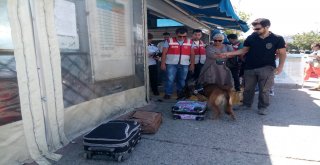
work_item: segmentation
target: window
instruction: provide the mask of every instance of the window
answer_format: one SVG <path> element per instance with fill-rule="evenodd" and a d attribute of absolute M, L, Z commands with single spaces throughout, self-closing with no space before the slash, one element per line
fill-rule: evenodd
<path fill-rule="evenodd" d="M 142 0 L 129 1 L 125 0 L 56 0 L 55 5 L 56 27 L 58 38 L 60 45 L 64 106 L 67 107 L 74 105 L 100 97 L 119 92 L 144 85 L 144 46 L 145 48 L 142 10 Z M 66 12 L 72 16 L 68 18 L 62 16 Z M 62 29 L 71 27 L 75 30 Z"/>
<path fill-rule="evenodd" d="M 178 26 L 182 26 L 184 25 L 180 23 L 171 19 L 157 19 L 157 27 L 173 27 L 171 26 L 175 27 Z"/>
<path fill-rule="evenodd" d="M 7 6 L 7 0 L 0 0 L 0 126 L 6 124 L 19 120 L 21 120 L 20 104 L 18 86 L 17 80 L 16 65 L 13 51 L 13 47 L 11 35 L 11 31 L 10 24 L 8 19 Z"/>

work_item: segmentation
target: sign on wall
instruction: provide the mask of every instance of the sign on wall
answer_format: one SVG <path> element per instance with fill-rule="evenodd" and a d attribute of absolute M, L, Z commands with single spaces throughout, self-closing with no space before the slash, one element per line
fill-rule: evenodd
<path fill-rule="evenodd" d="M 132 12 L 132 8 L 131 1 L 125 0 L 87 0 L 88 22 L 90 41 L 91 55 L 94 79 L 96 81 L 100 81 L 134 75 L 134 59 L 132 47 L 132 32 L 134 28 L 131 21 Z"/>
<path fill-rule="evenodd" d="M 79 49 L 79 39 L 77 31 L 76 15 L 75 4 L 71 2 L 64 0 L 55 0 L 55 6 L 54 10 L 56 31 L 58 37 L 59 45 L 60 49 L 64 49 L 75 50 Z"/>

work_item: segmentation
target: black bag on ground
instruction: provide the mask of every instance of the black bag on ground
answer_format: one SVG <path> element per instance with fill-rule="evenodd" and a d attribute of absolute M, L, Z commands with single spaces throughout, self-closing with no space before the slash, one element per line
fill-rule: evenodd
<path fill-rule="evenodd" d="M 132 151 L 136 144 L 140 141 L 141 137 L 141 127 L 139 123 L 135 121 L 114 120 L 100 125 L 91 131 L 83 137 L 84 150 L 86 151 L 84 155 L 86 159 L 90 159 L 94 155 L 107 155 L 113 158 L 118 161 L 122 161 L 126 159 L 129 155 L 128 154 Z"/>

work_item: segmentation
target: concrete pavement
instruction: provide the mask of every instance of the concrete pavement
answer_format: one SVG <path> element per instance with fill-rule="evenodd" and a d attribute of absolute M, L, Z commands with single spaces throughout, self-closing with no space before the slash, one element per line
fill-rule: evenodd
<path fill-rule="evenodd" d="M 120 165 L 124 164 L 137 165 L 210 165 L 215 164 L 220 165 L 269 165 L 273 164 L 286 165 L 296 165 L 320 164 L 320 91 L 310 91 L 307 89 L 302 89 L 295 85 L 278 84 L 275 88 L 275 96 L 271 97 L 272 104 L 269 109 L 269 114 L 265 116 L 258 115 L 256 109 L 244 111 L 236 111 L 236 121 L 232 121 L 229 117 L 225 115 L 219 120 L 213 120 L 207 119 L 203 121 L 183 120 L 173 120 L 171 117 L 170 109 L 176 100 L 171 100 L 163 102 L 154 102 L 152 110 L 162 112 L 164 120 L 159 131 L 154 135 L 143 135 L 143 139 L 136 147 L 129 159 L 121 163 L 110 161 L 107 157 L 101 156 L 97 156 L 90 160 L 83 159 L 83 150 L 81 137 L 78 138 L 74 144 L 70 144 L 66 147 L 58 152 L 64 155 L 60 161 L 52 163 L 57 165 L 86 164 L 98 165 L 101 164 L 115 164 Z M 254 107 L 257 107 L 257 94 L 255 100 Z"/>

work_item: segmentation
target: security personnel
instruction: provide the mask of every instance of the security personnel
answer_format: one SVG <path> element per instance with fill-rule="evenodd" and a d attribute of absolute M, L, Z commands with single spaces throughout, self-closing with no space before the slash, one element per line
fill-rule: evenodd
<path fill-rule="evenodd" d="M 200 40 L 202 36 L 202 31 L 200 29 L 196 29 L 194 30 L 193 31 L 193 43 L 192 48 L 194 49 L 195 59 L 195 68 L 193 77 L 196 81 L 198 78 L 202 67 L 205 62 L 206 58 L 206 53 L 204 41 Z"/>
<path fill-rule="evenodd" d="M 183 90 L 185 83 L 189 68 L 193 73 L 194 69 L 194 62 L 195 64 L 194 52 L 192 48 L 192 40 L 186 37 L 188 32 L 186 28 L 183 27 L 176 29 L 176 37 L 170 38 L 164 43 L 163 48 L 161 64 L 161 69 L 166 71 L 166 75 L 165 92 L 164 99 L 170 99 L 173 92 L 173 86 L 175 78 L 177 82 L 176 88 L 177 90 L 178 99 L 183 97 Z"/>

